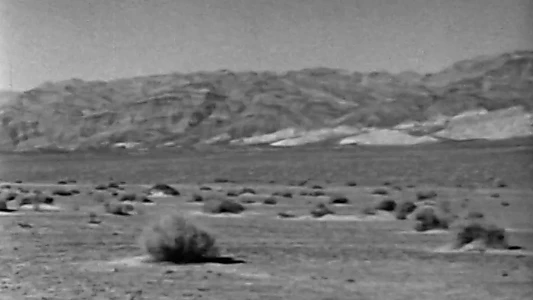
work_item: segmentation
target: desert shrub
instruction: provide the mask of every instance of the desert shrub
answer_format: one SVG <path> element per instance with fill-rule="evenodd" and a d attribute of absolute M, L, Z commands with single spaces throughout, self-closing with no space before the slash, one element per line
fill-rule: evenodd
<path fill-rule="evenodd" d="M 357 186 L 357 182 L 355 181 L 348 181 L 346 184 L 346 186 L 352 187 Z"/>
<path fill-rule="evenodd" d="M 266 197 L 263 201 L 263 204 L 268 205 L 276 205 L 277 203 L 277 198 L 273 196 L 268 196 L 270 197 Z"/>
<path fill-rule="evenodd" d="M 388 195 L 389 193 L 388 189 L 381 187 L 377 187 L 379 188 L 375 188 L 371 193 L 371 194 L 376 195 Z"/>
<path fill-rule="evenodd" d="M 132 192 L 126 192 L 128 193 L 123 193 L 118 195 L 118 201 L 122 202 L 127 201 L 135 202 L 136 201 L 138 197 L 136 193 Z"/>
<path fill-rule="evenodd" d="M 465 219 L 457 223 L 454 227 L 453 237 L 454 239 L 453 244 L 454 248 L 460 248 L 465 245 L 475 242 L 481 243 L 484 247 L 496 249 L 506 249 L 509 247 L 505 229 L 498 226 L 481 218 L 475 219 Z"/>
<path fill-rule="evenodd" d="M 502 206 L 506 207 L 510 205 L 511 204 L 507 201 L 502 201 L 501 204 Z"/>
<path fill-rule="evenodd" d="M 498 193 L 492 193 L 491 192 L 490 197 L 495 198 L 499 198 L 500 196 L 500 194 Z"/>
<path fill-rule="evenodd" d="M 244 194 L 240 194 L 238 197 L 239 202 L 246 204 L 251 204 L 263 199 L 264 198 L 253 194 L 245 193 Z"/>
<path fill-rule="evenodd" d="M 166 261 L 176 263 L 191 263 L 203 261 L 207 259 L 219 256 L 219 251 L 216 245 L 216 240 L 213 234 L 206 229 L 190 221 L 183 215 L 176 213 L 164 216 L 148 226 L 143 232 L 140 239 L 142 247 L 151 257 L 157 261 Z"/>
<path fill-rule="evenodd" d="M 0 186 L 0 189 L 11 189 L 11 185 L 7 184 L 4 184 Z"/>
<path fill-rule="evenodd" d="M 21 180 L 15 180 L 14 183 L 19 184 L 23 183 L 23 181 Z"/>
<path fill-rule="evenodd" d="M 216 183 L 230 183 L 231 181 L 229 179 L 223 178 L 215 178 L 214 181 Z"/>
<path fill-rule="evenodd" d="M 33 205 L 46 204 L 50 205 L 54 203 L 54 198 L 43 193 L 35 193 L 35 192 L 26 195 L 20 199 L 19 204 L 20 206 L 25 205 Z"/>
<path fill-rule="evenodd" d="M 110 214 L 119 215 L 131 215 L 134 210 L 135 212 L 135 208 L 131 203 L 125 202 L 119 202 L 115 200 L 113 200 L 105 202 L 104 207 L 106 212 Z"/>
<path fill-rule="evenodd" d="M 80 194 L 80 191 L 77 189 L 72 189 L 69 191 L 73 194 L 71 195 L 75 195 Z"/>
<path fill-rule="evenodd" d="M 288 198 L 292 198 L 292 192 L 288 191 L 276 191 L 272 193 L 272 196 Z"/>
<path fill-rule="evenodd" d="M 72 194 L 72 192 L 68 190 L 64 189 L 55 189 L 52 191 L 52 195 L 63 196 L 71 196 Z"/>
<path fill-rule="evenodd" d="M 307 194 L 310 196 L 317 197 L 324 196 L 327 194 L 324 191 L 320 190 L 314 190 L 312 191 L 311 191 Z"/>
<path fill-rule="evenodd" d="M 117 182 L 111 181 L 113 182 L 108 183 L 108 188 L 117 189 L 122 189 L 119 183 Z"/>
<path fill-rule="evenodd" d="M 8 191 L 4 192 L 0 192 L 0 201 L 4 201 L 7 202 L 12 201 L 16 199 L 18 195 L 18 193 L 11 191 Z"/>
<path fill-rule="evenodd" d="M 464 217 L 464 219 L 469 220 L 473 220 L 484 219 L 485 217 L 483 213 L 478 211 L 468 211 Z"/>
<path fill-rule="evenodd" d="M 308 196 L 310 195 L 310 191 L 308 190 L 304 190 L 306 189 L 302 190 L 298 193 L 302 196 Z"/>
<path fill-rule="evenodd" d="M 418 201 L 426 200 L 429 199 L 433 199 L 437 197 L 438 195 L 436 191 L 432 190 L 421 190 L 416 192 L 416 197 Z"/>
<path fill-rule="evenodd" d="M 331 204 L 349 204 L 350 202 L 350 201 L 345 195 L 334 193 L 330 193 L 332 194 L 329 194 L 330 199 L 329 202 Z"/>
<path fill-rule="evenodd" d="M 311 188 L 317 190 L 315 189 L 319 189 L 320 190 L 324 188 L 320 185 L 316 184 L 314 185 L 312 185 Z"/>
<path fill-rule="evenodd" d="M 361 213 L 364 215 L 375 215 L 377 212 L 374 206 L 366 206 L 361 209 Z"/>
<path fill-rule="evenodd" d="M 94 189 L 97 190 L 107 190 L 108 186 L 104 184 L 99 184 L 95 186 Z"/>
<path fill-rule="evenodd" d="M 232 190 L 228 190 L 226 193 L 227 196 L 230 197 L 235 197 L 239 196 L 239 192 L 238 190 L 230 189 Z"/>
<path fill-rule="evenodd" d="M 217 214 L 222 213 L 228 213 L 237 214 L 241 213 L 246 209 L 243 205 L 235 201 L 225 198 L 219 197 L 217 198 L 212 198 L 204 201 L 203 210 L 205 213 Z"/>
<path fill-rule="evenodd" d="M 199 189 L 201 191 L 211 191 L 212 189 L 211 187 L 207 186 L 200 186 Z"/>
<path fill-rule="evenodd" d="M 493 181 L 493 186 L 499 188 L 503 188 L 508 186 L 508 185 L 503 179 L 499 178 L 495 178 Z"/>
<path fill-rule="evenodd" d="M 8 209 L 6 201 L 2 199 L 0 199 L 0 210 L 1 212 L 5 212 L 9 210 Z"/>
<path fill-rule="evenodd" d="M 392 183 L 389 181 L 384 181 L 383 184 L 385 186 L 390 186 Z"/>
<path fill-rule="evenodd" d="M 68 182 L 65 180 L 60 180 L 56 182 L 58 183 L 56 184 L 62 185 L 66 185 Z"/>
<path fill-rule="evenodd" d="M 417 222 L 415 225 L 415 230 L 420 231 L 424 231 L 436 229 L 448 229 L 450 224 L 450 220 L 448 216 L 439 211 L 437 207 L 431 206 L 421 206 L 414 211 L 414 218 Z"/>
<path fill-rule="evenodd" d="M 312 217 L 316 218 L 320 218 L 326 215 L 334 214 L 334 211 L 329 208 L 325 203 L 318 203 L 314 208 L 310 210 L 310 213 Z"/>
<path fill-rule="evenodd" d="M 296 214 L 292 212 L 288 211 L 283 211 L 278 213 L 278 217 L 283 218 L 295 218 L 296 216 Z"/>
<path fill-rule="evenodd" d="M 205 198 L 201 195 L 197 193 L 193 193 L 190 198 L 189 202 L 202 202 L 204 199 Z"/>
<path fill-rule="evenodd" d="M 90 212 L 89 213 L 89 223 L 92 224 L 100 224 L 101 222 L 101 221 L 98 216 L 96 212 L 92 211 Z"/>
<path fill-rule="evenodd" d="M 395 200 L 388 198 L 384 198 L 386 199 L 380 199 L 375 205 L 375 209 L 377 210 L 381 210 L 391 212 L 395 210 L 397 205 Z"/>
<path fill-rule="evenodd" d="M 166 195 L 175 196 L 179 196 L 180 194 L 180 192 L 176 189 L 166 184 L 160 183 L 158 183 L 153 186 L 150 189 L 151 192 L 160 192 Z"/>
<path fill-rule="evenodd" d="M 256 191 L 253 189 L 248 187 L 244 187 L 240 189 L 238 193 L 239 195 L 242 194 L 247 194 L 245 193 L 252 194 L 256 194 Z"/>
<path fill-rule="evenodd" d="M 400 191 L 404 190 L 403 189 L 400 185 L 394 185 L 392 188 L 395 190 Z"/>
<path fill-rule="evenodd" d="M 402 220 L 406 219 L 408 215 L 415 211 L 417 207 L 415 203 L 411 201 L 401 201 L 396 207 L 395 215 L 398 220 Z"/>

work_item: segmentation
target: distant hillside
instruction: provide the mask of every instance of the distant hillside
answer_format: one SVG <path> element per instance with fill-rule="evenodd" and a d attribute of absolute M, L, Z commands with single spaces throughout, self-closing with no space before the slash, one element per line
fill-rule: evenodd
<path fill-rule="evenodd" d="M 413 123 L 421 124 L 429 120 L 445 119 L 467 111 L 483 109 L 489 112 L 522 105 L 525 120 L 529 120 L 533 104 L 533 51 L 517 51 L 500 55 L 480 57 L 458 62 L 440 72 L 432 74 L 372 72 L 364 73 L 324 68 L 305 69 L 281 74 L 270 72 L 233 72 L 225 70 L 216 72 L 178 73 L 131 78 L 109 81 L 85 81 L 78 79 L 45 84 L 16 95 L 15 99 L 0 106 L 0 151 L 28 151 L 40 149 L 61 149 L 76 150 L 106 148 L 118 145 L 137 148 L 170 147 L 226 143 L 244 146 L 246 138 L 281 132 L 287 136 L 267 136 L 268 143 L 293 146 L 299 143 L 289 132 L 311 132 L 314 136 L 303 139 L 304 143 L 315 143 L 331 138 L 340 140 L 346 136 L 386 128 L 390 129 L 400 124 Z M 432 134 L 447 127 L 445 122 L 426 132 L 419 130 L 418 135 Z M 279 143 L 279 140 L 292 138 L 291 142 Z M 514 133 L 508 131 L 504 138 Z M 448 134 L 452 138 L 458 134 Z"/>

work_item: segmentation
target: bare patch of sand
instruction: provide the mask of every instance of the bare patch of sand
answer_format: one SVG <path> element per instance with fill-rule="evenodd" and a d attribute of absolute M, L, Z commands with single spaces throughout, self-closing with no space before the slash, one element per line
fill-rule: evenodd
<path fill-rule="evenodd" d="M 39 205 L 39 210 L 37 211 L 44 212 L 56 212 L 64 210 L 60 207 L 56 205 L 42 204 Z M 19 207 L 19 210 L 26 211 L 34 211 L 34 209 L 33 205 L 29 204 L 27 205 L 23 205 Z"/>

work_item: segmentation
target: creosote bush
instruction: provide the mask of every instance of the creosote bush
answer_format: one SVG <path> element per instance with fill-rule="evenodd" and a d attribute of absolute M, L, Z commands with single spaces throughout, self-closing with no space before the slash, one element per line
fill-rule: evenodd
<path fill-rule="evenodd" d="M 215 214 L 226 213 L 237 214 L 241 213 L 246 209 L 243 205 L 235 201 L 221 197 L 214 197 L 204 201 L 203 210 L 206 213 Z"/>
<path fill-rule="evenodd" d="M 454 225 L 453 238 L 453 247 L 457 249 L 472 243 L 479 243 L 483 248 L 500 249 L 508 249 L 509 247 L 508 241 L 505 229 L 494 224 L 486 220 L 483 218 L 465 218 Z"/>
<path fill-rule="evenodd" d="M 379 188 L 375 188 L 372 192 L 371 194 L 376 195 L 388 195 L 389 193 L 388 189 L 380 187 Z"/>
<path fill-rule="evenodd" d="M 396 206 L 395 215 L 398 220 L 405 220 L 409 214 L 410 214 L 415 211 L 417 207 L 415 203 L 411 201 L 405 200 L 407 201 L 402 201 Z"/>
<path fill-rule="evenodd" d="M 5 200 L 1 199 L 0 200 L 0 212 L 7 212 L 8 210 L 7 204 Z"/>
<path fill-rule="evenodd" d="M 269 196 L 267 197 L 263 200 L 263 204 L 268 205 L 276 205 L 277 203 L 277 198 L 273 196 Z"/>
<path fill-rule="evenodd" d="M 205 261 L 207 259 L 220 256 L 214 235 L 205 228 L 199 225 L 194 223 L 178 212 L 163 216 L 148 226 L 143 232 L 140 239 L 141 246 L 155 261 L 164 261 L 176 263 L 192 263 Z"/>
<path fill-rule="evenodd" d="M 335 213 L 332 209 L 331 209 L 324 203 L 318 203 L 310 212 L 311 216 L 315 218 L 320 218 L 326 215 L 336 214 Z"/>
<path fill-rule="evenodd" d="M 419 201 L 436 198 L 438 195 L 436 191 L 432 190 L 420 190 L 416 192 L 416 197 L 418 201 Z"/>
<path fill-rule="evenodd" d="M 377 202 L 375 205 L 375 209 L 377 210 L 381 210 L 391 212 L 395 210 L 397 205 L 395 200 L 389 198 L 385 198 L 378 201 Z"/>
<path fill-rule="evenodd" d="M 414 230 L 419 231 L 424 231 L 436 229 L 448 229 L 451 222 L 450 216 L 439 210 L 437 207 L 424 205 L 417 208 L 414 212 L 414 218 L 416 221 Z"/>
<path fill-rule="evenodd" d="M 119 215 L 130 215 L 135 211 L 135 207 L 130 203 L 126 202 L 119 202 L 115 200 L 110 200 L 112 201 L 107 201 L 104 205 L 105 211 L 110 214 Z"/>

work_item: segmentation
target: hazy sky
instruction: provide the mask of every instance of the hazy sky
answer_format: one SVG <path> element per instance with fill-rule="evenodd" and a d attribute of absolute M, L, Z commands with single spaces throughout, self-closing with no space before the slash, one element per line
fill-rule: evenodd
<path fill-rule="evenodd" d="M 272 70 L 279 71 L 320 66 L 362 71 L 377 70 L 401 71 L 408 70 L 427 72 L 435 71 L 456 61 L 483 54 L 494 54 L 519 49 L 533 49 L 533 0 L 0 0 L 0 89 L 9 88 L 11 64 L 13 89 L 20 90 L 28 89 L 47 81 L 63 80 L 75 77 L 88 80 L 116 78 L 158 73 L 224 69 L 239 70 Z"/>

